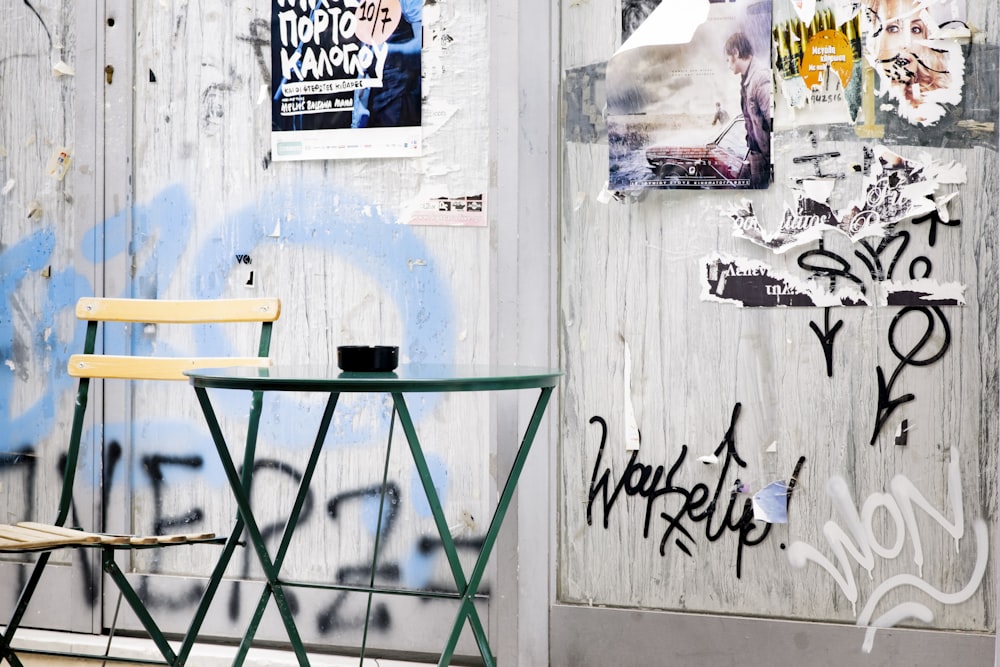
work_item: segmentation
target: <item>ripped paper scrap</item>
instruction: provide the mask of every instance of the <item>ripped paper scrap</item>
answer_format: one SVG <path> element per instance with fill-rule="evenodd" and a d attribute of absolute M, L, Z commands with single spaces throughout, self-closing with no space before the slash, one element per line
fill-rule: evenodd
<path fill-rule="evenodd" d="M 55 77 L 68 76 L 75 76 L 75 69 L 61 60 L 53 65 L 53 74 Z"/>
<path fill-rule="evenodd" d="M 714 455 L 707 455 L 696 458 L 698 462 L 708 465 L 714 465 L 719 463 L 718 457 Z"/>
<path fill-rule="evenodd" d="M 641 6 L 629 6 L 629 2 L 623 3 L 623 27 L 628 33 L 627 37 L 617 53 L 640 47 L 690 43 L 696 29 L 705 22 L 709 14 L 710 0 L 663 0 L 650 12 Z"/>
<path fill-rule="evenodd" d="M 812 23 L 816 9 L 816 0 L 791 0 L 791 3 L 794 10 L 800 21 L 807 24 Z"/>
<path fill-rule="evenodd" d="M 966 302 L 965 296 L 966 286 L 955 282 L 941 283 L 925 278 L 916 280 L 899 282 L 888 280 L 878 283 L 879 295 L 879 304 L 885 306 L 964 306 Z"/>
<path fill-rule="evenodd" d="M 936 2 L 925 0 L 899 0 L 895 2 L 874 3 L 873 10 L 862 12 L 866 55 L 878 78 L 877 95 L 894 103 L 896 114 L 913 126 L 935 126 L 953 108 L 962 102 L 965 62 L 961 46 L 957 39 L 964 39 L 969 32 L 965 17 L 966 13 L 965 0 L 943 0 Z"/>
<path fill-rule="evenodd" d="M 788 522 L 788 484 L 784 479 L 770 483 L 752 496 L 752 506 L 755 520 L 773 524 L 783 524 Z"/>
<path fill-rule="evenodd" d="M 938 194 L 943 185 L 957 185 L 965 182 L 966 168 L 954 163 L 937 163 L 926 156 L 921 156 L 922 161 L 907 159 L 882 146 L 864 147 L 863 199 L 854 201 L 844 210 L 835 210 L 827 203 L 832 191 L 828 184 L 815 183 L 816 179 L 804 179 L 794 188 L 796 199 L 794 207 L 786 204 L 783 220 L 777 232 L 769 233 L 762 228 L 749 200 L 744 200 L 726 213 L 733 221 L 733 235 L 780 254 L 798 246 L 817 240 L 828 231 L 837 231 L 856 243 L 865 238 L 884 235 L 887 226 L 938 211 L 957 194 L 953 192 Z M 840 154 L 832 153 L 801 157 L 800 162 L 815 162 L 824 156 L 834 157 Z"/>
<path fill-rule="evenodd" d="M 434 136 L 443 129 L 447 122 L 453 118 L 460 109 L 457 105 L 440 102 L 427 101 L 422 109 L 422 120 L 424 136 L 425 138 Z"/>
<path fill-rule="evenodd" d="M 894 445 L 902 447 L 908 445 L 908 431 L 910 430 L 908 420 L 904 419 L 899 426 L 898 426 L 894 435 Z"/>
<path fill-rule="evenodd" d="M 871 305 L 863 293 L 853 286 L 845 286 L 831 293 L 826 287 L 813 280 L 804 280 L 790 274 L 781 272 L 760 261 L 712 253 L 704 259 L 701 299 L 745 307 L 809 307 L 862 306 Z"/>
<path fill-rule="evenodd" d="M 427 199 L 420 202 L 403 216 L 405 223 L 410 225 L 483 227 L 487 226 L 487 219 L 485 197 L 481 194 L 466 196 L 440 196 Z"/>
<path fill-rule="evenodd" d="M 71 155 L 68 148 L 62 147 L 58 147 L 51 155 L 46 165 L 46 174 L 57 179 L 57 180 L 62 181 L 68 171 L 71 160 Z"/>
<path fill-rule="evenodd" d="M 631 375 L 631 352 L 628 343 L 625 343 L 624 376 L 624 402 L 625 412 L 624 423 L 625 431 L 624 435 L 626 451 L 637 451 L 640 447 L 640 435 L 636 419 L 632 398 Z"/>

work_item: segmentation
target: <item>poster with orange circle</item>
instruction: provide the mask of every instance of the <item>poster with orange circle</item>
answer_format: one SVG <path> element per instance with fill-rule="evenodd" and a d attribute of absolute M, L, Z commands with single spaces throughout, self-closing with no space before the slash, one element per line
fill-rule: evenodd
<path fill-rule="evenodd" d="M 399 24 L 402 16 L 400 0 L 362 0 L 355 11 L 356 23 L 356 35 L 363 43 L 377 46 L 383 44 L 393 33 Z"/>
<path fill-rule="evenodd" d="M 846 36 L 841 32 L 834 30 L 824 30 L 811 37 L 807 44 L 800 68 L 800 73 L 809 89 L 824 86 L 827 72 L 835 73 L 839 78 L 842 85 L 846 86 L 851 77 L 854 63 L 852 48 Z"/>

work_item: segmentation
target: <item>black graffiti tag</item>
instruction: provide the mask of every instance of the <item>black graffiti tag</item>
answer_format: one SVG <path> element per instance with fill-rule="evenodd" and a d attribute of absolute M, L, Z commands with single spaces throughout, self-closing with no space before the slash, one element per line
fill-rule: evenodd
<path fill-rule="evenodd" d="M 908 366 L 927 366 L 941 359 L 949 349 L 951 341 L 951 332 L 948 322 L 940 308 L 936 307 L 931 308 L 911 306 L 903 308 L 894 318 L 889 328 L 888 337 L 890 349 L 899 362 L 887 381 L 882 367 L 877 365 L 878 394 L 875 425 L 869 444 L 874 445 L 880 432 L 891 415 L 903 404 L 916 398 L 911 392 L 895 397 L 891 396 L 893 389 L 903 369 Z M 919 313 L 926 318 L 925 330 L 919 340 L 905 353 L 900 351 L 896 338 L 897 329 L 901 321 L 910 313 Z M 931 341 L 935 331 L 935 319 L 941 323 L 943 332 L 938 349 L 924 358 L 916 358 Z"/>
<path fill-rule="evenodd" d="M 704 524 L 704 538 L 714 543 L 730 532 L 737 533 L 736 576 L 741 578 L 743 549 L 761 544 L 770 535 L 771 523 L 759 524 L 754 521 L 751 498 L 740 495 L 738 490 L 742 483 L 739 479 L 728 480 L 733 464 L 744 469 L 747 463 L 738 455 L 733 431 L 742 405 L 736 403 L 727 432 L 714 451 L 715 456 L 723 458 L 714 490 L 702 482 L 687 488 L 674 480 L 687 458 L 688 446 L 683 444 L 680 454 L 667 471 L 662 464 L 655 467 L 638 462 L 638 451 L 633 452 L 620 479 L 612 483 L 611 468 L 601 469 L 609 430 L 603 417 L 595 416 L 589 422 L 599 424 L 602 430 L 601 444 L 596 458 L 590 485 L 587 512 L 587 525 L 593 525 L 594 502 L 600 498 L 599 508 L 603 510 L 603 527 L 608 528 L 611 513 L 622 492 L 627 496 L 638 496 L 646 500 L 643 526 L 643 538 L 648 539 L 655 509 L 661 504 L 679 503 L 679 507 L 659 512 L 658 517 L 664 521 L 659 546 L 660 555 L 665 555 L 668 542 L 672 542 L 687 556 L 693 555 L 687 543 L 696 541 L 691 524 Z"/>

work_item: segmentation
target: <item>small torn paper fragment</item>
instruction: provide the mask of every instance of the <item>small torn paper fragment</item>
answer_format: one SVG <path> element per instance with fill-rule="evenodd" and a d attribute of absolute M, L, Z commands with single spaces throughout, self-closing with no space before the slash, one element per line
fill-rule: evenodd
<path fill-rule="evenodd" d="M 878 301 L 880 305 L 889 306 L 961 306 L 966 304 L 965 294 L 966 286 L 955 282 L 941 283 L 925 278 L 903 282 L 898 282 L 890 280 L 885 281 L 879 285 Z"/>
<path fill-rule="evenodd" d="M 59 147 L 51 155 L 46 165 L 46 174 L 55 178 L 60 181 L 63 180 L 70 166 L 71 156 L 68 148 L 63 147 Z"/>
<path fill-rule="evenodd" d="M 713 455 L 708 455 L 706 456 L 701 456 L 696 460 L 702 463 L 708 465 L 718 464 L 719 460 L 717 456 Z"/>
<path fill-rule="evenodd" d="M 894 437 L 894 445 L 902 447 L 908 445 L 908 433 L 909 429 L 908 420 L 904 419 L 897 428 Z"/>
<path fill-rule="evenodd" d="M 75 76 L 75 69 L 61 60 L 53 65 L 53 74 L 55 77 L 68 76 Z"/>
<path fill-rule="evenodd" d="M 811 23 L 815 15 L 816 9 L 816 0 L 792 0 L 792 5 L 800 20 L 804 23 Z"/>
<path fill-rule="evenodd" d="M 844 285 L 831 292 L 827 284 L 814 280 L 805 279 L 777 270 L 765 263 L 751 259 L 713 253 L 703 259 L 704 266 L 701 276 L 701 300 L 735 305 L 741 307 L 810 307 L 863 306 L 869 304 L 867 297 L 854 285 Z"/>
<path fill-rule="evenodd" d="M 630 347 L 626 341 L 624 355 L 624 388 L 625 416 L 624 418 L 626 451 L 637 451 L 640 447 L 640 435 L 635 415 L 631 392 L 631 356 Z"/>
<path fill-rule="evenodd" d="M 752 496 L 752 504 L 755 520 L 773 524 L 780 523 L 787 523 L 788 489 L 786 480 L 781 480 L 770 483 Z"/>

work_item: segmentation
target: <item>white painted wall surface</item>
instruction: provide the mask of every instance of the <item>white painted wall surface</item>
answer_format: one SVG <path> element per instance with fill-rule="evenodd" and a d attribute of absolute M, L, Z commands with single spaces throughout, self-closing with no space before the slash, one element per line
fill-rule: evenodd
<path fill-rule="evenodd" d="M 876 415 L 878 365 L 890 376 L 898 364 L 887 336 L 900 307 L 834 308 L 830 324 L 844 320 L 833 349 L 833 375 L 827 378 L 823 349 L 809 322 L 824 326 L 822 308 L 740 308 L 701 299 L 705 256 L 718 252 L 764 261 L 800 276 L 796 258 L 810 244 L 778 256 L 734 237 L 726 210 L 749 198 L 765 229 L 777 229 L 783 204 L 793 202 L 788 177 L 796 174 L 793 158 L 810 152 L 838 151 L 842 156 L 827 166 L 848 176 L 834 191 L 841 200 L 856 191 L 864 141 L 829 134 L 820 126 L 775 135 L 776 182 L 766 191 L 651 191 L 616 199 L 603 191 L 608 175 L 604 65 L 618 47 L 619 2 L 562 3 L 564 135 L 561 193 L 560 358 L 568 372 L 562 395 L 557 600 L 561 610 L 552 643 L 563 664 L 607 664 L 584 660 L 590 640 L 596 655 L 628 654 L 669 656 L 687 641 L 692 665 L 715 649 L 747 660 L 738 637 L 677 635 L 665 619 L 660 635 L 630 633 L 625 622 L 591 634 L 574 632 L 571 618 L 585 618 L 589 606 L 688 613 L 713 614 L 992 633 L 995 627 L 993 533 L 996 503 L 997 397 L 997 148 L 947 149 L 901 143 L 888 145 L 904 157 L 964 165 L 969 175 L 947 208 L 960 227 L 940 228 L 936 245 L 930 247 L 927 225 L 900 224 L 912 237 L 897 274 L 918 254 L 932 259 L 934 280 L 967 284 L 966 306 L 943 308 L 951 338 L 936 317 L 921 359 L 951 343 L 937 363 L 903 368 L 891 395 L 913 394 L 869 445 Z M 770 482 L 790 479 L 800 457 L 805 457 L 790 503 L 788 524 L 750 523 L 743 552 L 737 525 L 746 500 Z M 996 58 L 996 11 L 984 3 L 969 3 L 968 13 L 987 64 Z M 850 664 L 879 664 L 879 636 L 860 630 L 835 658 Z M 896 331 L 895 345 L 908 351 L 925 332 L 927 318 L 910 310 Z M 826 234 L 826 248 L 842 256 L 871 286 L 871 279 L 846 237 Z M 731 425 L 735 450 L 746 463 L 701 463 L 698 458 L 715 453 Z M 995 88 L 996 66 L 966 73 L 966 86 Z M 630 410 L 642 437 L 635 464 L 629 469 Z M 904 418 L 911 427 L 907 446 L 893 446 L 893 434 Z M 731 495 L 742 483 L 748 487 L 727 515 Z M 706 512 L 717 487 L 720 493 L 714 514 Z M 904 513 L 913 506 L 914 524 Z"/>
<path fill-rule="evenodd" d="M 333 363 L 340 344 L 400 344 L 402 362 L 489 363 L 495 360 L 492 244 L 509 234 L 491 208 L 489 59 L 491 46 L 488 15 L 476 2 L 428 3 L 424 10 L 424 152 L 422 158 L 274 163 L 269 157 L 269 1 L 132 3 L 110 0 L 91 15 L 73 15 L 74 4 L 51 2 L 23 3 L 4 24 L 3 97 L 0 125 L 3 177 L 16 183 L 3 197 L 2 256 L 11 259 L 18 244 L 42 243 L 21 264 L 4 265 L 5 300 L 20 307 L 9 323 L 11 340 L 0 343 L 8 375 L 3 431 L 39 448 L 37 499 L 53 488 L 61 431 L 70 411 L 69 384 L 62 382 L 44 323 L 69 338 L 71 305 L 83 293 L 170 298 L 269 295 L 283 299 L 271 353 L 278 362 Z M 108 529 L 149 530 L 157 517 L 216 529 L 226 527 L 234 513 L 191 390 L 178 386 L 147 393 L 108 390 L 105 436 L 125 449 L 122 460 L 108 464 Z M 287 563 L 290 577 L 320 581 L 360 577 L 355 570 L 370 561 L 375 505 L 369 496 L 351 496 L 379 481 L 390 410 L 384 399 L 345 400 L 323 457 L 309 516 L 303 519 Z M 411 404 L 466 568 L 470 567 L 496 494 L 495 407 L 486 394 L 445 398 L 421 397 Z M 392 535 L 382 537 L 379 579 L 415 587 L 448 586 L 450 575 L 397 427 L 389 476 L 397 491 Z M 266 524 L 279 519 L 321 411 L 316 400 L 286 399 L 268 404 L 258 455 L 271 463 L 259 473 L 255 496 Z M 369 649 L 432 653 L 440 649 L 455 609 L 448 603 L 389 598 L 377 602 Z M 138 557 L 131 565 L 136 573 L 154 573 L 147 583 L 153 607 L 173 628 L 184 619 L 206 557 L 190 551 Z M 328 649 L 359 644 L 365 597 L 299 593 L 300 624 L 305 640 Z M 435 227 L 404 224 L 410 211 L 435 197 L 486 196 L 487 227 Z M 91 118 L 82 162 L 91 178 L 84 195 L 68 189 L 76 173 L 62 183 L 40 173 L 54 145 L 74 144 L 74 112 Z M 225 585 L 206 631 L 220 637 L 239 636 L 256 594 L 247 583 Z M 53 77 L 51 45 L 41 23 L 66 42 L 67 61 L 97 54 L 87 81 Z M 44 511 L 25 502 L 26 477 L 11 466 L 0 473 L 0 491 L 10 515 Z M 146 332 L 149 344 L 183 348 L 234 347 L 241 341 L 176 338 L 166 331 Z M 102 624 L 91 592 L 73 619 L 85 629 Z M 238 432 L 247 408 L 234 398 L 222 409 L 226 428 Z M 46 421 L 23 425 L 19 418 L 40 398 L 47 406 Z M 259 579 L 259 568 L 238 556 L 230 577 Z M 89 25 L 85 46 L 74 53 L 71 26 Z M 266 619 L 260 638 L 284 640 L 281 627 Z M 3 586 L 0 610 L 12 605 L 15 586 Z M 44 215 L 26 218 L 29 200 L 38 198 Z M 47 265 L 69 277 L 59 281 L 39 277 Z M 328 505 L 340 493 L 347 494 L 335 518 Z M 85 110 L 74 102 L 75 85 L 84 90 Z M 459 652 L 478 653 L 467 635 Z M 115 600 L 106 600 L 103 611 L 107 626 Z M 492 570 L 481 588 L 496 589 Z M 514 350 L 503 355 L 508 364 L 520 362 Z M 482 602 L 483 622 L 490 623 L 490 608 Z"/>

